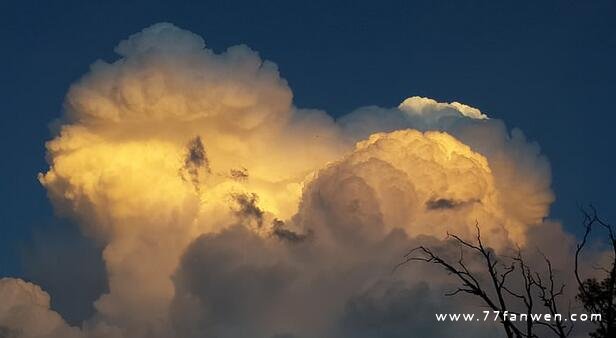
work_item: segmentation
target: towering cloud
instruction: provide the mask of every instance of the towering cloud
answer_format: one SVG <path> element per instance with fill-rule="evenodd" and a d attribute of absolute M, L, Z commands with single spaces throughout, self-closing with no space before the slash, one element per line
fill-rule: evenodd
<path fill-rule="evenodd" d="M 206 48 L 203 38 L 167 23 L 153 25 L 121 42 L 115 49 L 121 58 L 111 63 L 99 61 L 68 91 L 60 131 L 47 145 L 49 170 L 38 177 L 57 210 L 78 221 L 84 234 L 102 243 L 109 290 L 95 302 L 96 314 L 79 328 L 69 328 L 49 306 L 49 296 L 32 284 L 10 279 L 0 282 L 0 293 L 14 295 L 12 304 L 0 306 L 0 327 L 18 337 L 182 338 L 195 337 L 368 337 L 379 331 L 389 337 L 406 337 L 411 332 L 430 332 L 443 335 L 454 329 L 448 325 L 432 326 L 433 313 L 440 308 L 472 310 L 472 303 L 441 299 L 442 289 L 450 286 L 447 279 L 429 267 L 415 267 L 393 275 L 390 270 L 408 247 L 427 241 L 439 244 L 447 230 L 468 236 L 479 221 L 491 246 L 500 251 L 534 242 L 552 201 L 549 163 L 520 131 L 509 132 L 501 121 L 490 119 L 478 109 L 459 103 L 439 103 L 428 98 L 410 97 L 397 108 L 363 107 L 336 121 L 322 111 L 300 109 L 292 105 L 292 92 L 273 63 L 261 60 L 257 53 L 244 46 L 234 46 L 219 55 Z M 493 328 L 468 328 L 469 336 L 494 336 Z"/>

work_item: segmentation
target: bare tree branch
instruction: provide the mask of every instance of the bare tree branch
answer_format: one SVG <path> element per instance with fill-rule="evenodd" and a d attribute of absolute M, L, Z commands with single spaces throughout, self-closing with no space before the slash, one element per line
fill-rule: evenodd
<path fill-rule="evenodd" d="M 468 241 L 455 234 L 447 233 L 447 238 L 460 248 L 460 253 L 457 261 L 452 262 L 431 249 L 424 246 L 420 246 L 410 250 L 404 255 L 404 260 L 394 267 L 394 271 L 403 265 L 413 261 L 425 262 L 438 265 L 460 282 L 461 286 L 445 294 L 449 296 L 455 296 L 461 294 L 469 294 L 478 297 L 486 306 L 494 311 L 520 315 L 509 303 L 516 300 L 520 303 L 527 318 L 531 318 L 535 305 L 535 300 L 539 300 L 548 310 L 552 315 L 559 314 L 557 298 L 563 295 L 565 285 L 556 283 L 552 264 L 544 254 L 547 272 L 547 280 L 542 279 L 541 274 L 531 270 L 524 260 L 520 248 L 516 257 L 510 257 L 508 263 L 504 262 L 505 257 L 500 257 L 490 248 L 484 245 L 479 226 L 476 222 L 476 233 L 474 241 Z M 507 337 L 526 338 L 538 337 L 535 331 L 535 325 L 546 327 L 558 337 L 566 337 L 570 335 L 573 325 L 566 325 L 559 320 L 555 322 L 526 320 L 522 328 L 505 316 L 500 320 Z M 469 251 L 481 259 L 483 270 L 473 272 L 465 261 L 464 251 Z M 514 290 L 510 284 L 510 280 L 517 270 L 519 274 L 519 278 L 522 291 Z M 480 274 L 487 278 L 488 283 L 484 285 L 481 281 Z"/>

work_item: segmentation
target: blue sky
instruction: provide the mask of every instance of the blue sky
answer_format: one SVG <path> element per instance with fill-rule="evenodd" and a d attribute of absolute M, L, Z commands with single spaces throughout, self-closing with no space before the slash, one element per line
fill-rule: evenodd
<path fill-rule="evenodd" d="M 2 97 L 0 184 L 0 275 L 24 276 L 25 247 L 51 231 L 59 233 L 58 246 L 65 240 L 79 240 L 69 222 L 57 219 L 35 175 L 46 168 L 44 142 L 50 138 L 49 123 L 61 115 L 63 97 L 69 85 L 87 71 L 89 65 L 97 59 L 114 60 L 113 48 L 117 42 L 155 22 L 168 21 L 203 36 L 207 45 L 217 51 L 236 44 L 246 44 L 277 64 L 293 90 L 296 106 L 324 109 L 336 118 L 364 105 L 397 106 L 404 98 L 415 95 L 431 97 L 443 102 L 461 101 L 523 130 L 530 139 L 537 141 L 552 164 L 554 190 L 557 197 L 550 216 L 563 220 L 568 230 L 577 231 L 579 218 L 578 204 L 594 203 L 607 219 L 616 219 L 613 203 L 615 161 L 612 147 L 615 143 L 613 95 L 616 91 L 616 38 L 615 3 L 607 1 L 546 1 L 542 2 L 444 1 L 364 2 L 358 1 L 293 3 L 273 1 L 260 3 L 214 2 L 105 1 L 57 1 L 45 3 L 8 1 L 0 4 Z"/>

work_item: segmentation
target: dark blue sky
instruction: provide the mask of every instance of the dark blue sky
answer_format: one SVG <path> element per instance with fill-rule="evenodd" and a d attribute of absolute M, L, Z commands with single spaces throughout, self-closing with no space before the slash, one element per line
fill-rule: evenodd
<path fill-rule="evenodd" d="M 50 138 L 48 123 L 60 115 L 63 97 L 69 85 L 87 71 L 89 64 L 97 59 L 114 60 L 113 47 L 122 39 L 156 22 L 168 21 L 203 36 L 210 48 L 218 51 L 243 42 L 276 63 L 294 91 L 296 106 L 321 108 L 337 117 L 363 105 L 395 106 L 405 98 L 414 95 L 426 96 L 442 101 L 459 101 L 481 109 L 492 117 L 503 119 L 509 127 L 518 127 L 539 143 L 552 164 L 554 189 L 558 198 L 552 209 L 552 217 L 563 220 L 569 230 L 577 230 L 579 217 L 577 204 L 593 202 L 607 219 L 616 220 L 613 195 L 616 190 L 614 143 L 616 76 L 616 4 L 609 1 L 409 1 L 400 2 L 311 1 L 304 4 L 273 1 L 239 3 L 231 2 L 129 1 L 51 1 L 47 2 L 3 1 L 0 5 L 0 33 L 2 120 L 0 127 L 0 275 L 28 275 L 24 265 L 32 254 L 23 248 L 54 232 L 60 233 L 56 246 L 63 246 L 63 240 L 80 241 L 68 223 L 54 219 L 52 209 L 35 175 L 46 168 L 44 142 Z"/>

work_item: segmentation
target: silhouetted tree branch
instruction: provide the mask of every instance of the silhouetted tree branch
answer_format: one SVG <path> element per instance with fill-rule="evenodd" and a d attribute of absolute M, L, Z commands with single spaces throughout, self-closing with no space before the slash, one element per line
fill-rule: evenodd
<path fill-rule="evenodd" d="M 456 277 L 462 285 L 455 290 L 445 294 L 451 296 L 464 293 L 476 296 L 493 311 L 517 315 L 526 314 L 527 320 L 522 322 L 518 321 L 514 322 L 507 316 L 501 317 L 501 324 L 508 338 L 538 337 L 535 331 L 535 325 L 546 327 L 557 337 L 567 337 L 571 334 L 573 326 L 565 324 L 559 319 L 552 321 L 533 321 L 531 316 L 538 303 L 547 309 L 552 316 L 559 314 L 559 298 L 563 295 L 565 285 L 556 283 L 554 277 L 551 261 L 544 255 L 547 268 L 547 277 L 543 279 L 541 274 L 532 270 L 524 260 L 520 249 L 515 257 L 500 257 L 482 241 L 479 225 L 476 223 L 476 235 L 473 241 L 468 241 L 454 234 L 447 233 L 448 238 L 460 248 L 460 254 L 458 260 L 453 262 L 440 255 L 433 250 L 424 246 L 416 247 L 408 252 L 401 263 L 397 265 L 394 269 L 413 261 L 435 264 L 441 267 L 450 274 Z M 482 271 L 471 271 L 464 259 L 464 250 L 472 252 L 479 257 L 484 268 Z M 515 289 L 510 281 L 517 269 L 520 281 L 516 284 L 521 290 Z M 514 311 L 518 308 L 524 308 L 523 312 Z M 485 277 L 489 282 L 484 282 L 481 276 Z M 511 304 L 513 300 L 517 300 L 516 304 Z"/>
<path fill-rule="evenodd" d="M 590 206 L 588 209 L 580 208 L 584 216 L 583 223 L 585 231 L 581 242 L 577 245 L 575 257 L 575 267 L 574 271 L 578 286 L 578 293 L 577 297 L 582 303 L 585 309 L 592 313 L 601 314 L 601 320 L 597 322 L 598 327 L 596 331 L 591 333 L 591 337 L 599 338 L 616 336 L 616 257 L 616 237 L 613 227 L 599 218 L 594 207 Z M 586 278 L 581 277 L 579 261 L 582 251 L 587 244 L 593 228 L 597 226 L 606 231 L 612 251 L 611 268 L 598 268 L 606 275 L 601 279 L 597 279 L 596 277 Z"/>

